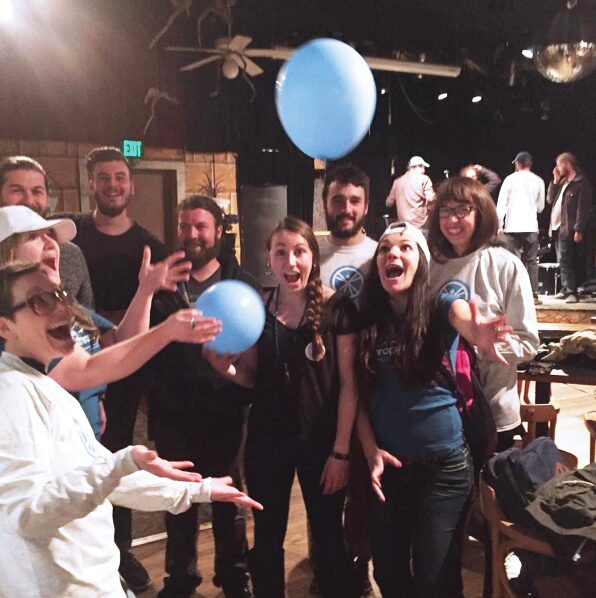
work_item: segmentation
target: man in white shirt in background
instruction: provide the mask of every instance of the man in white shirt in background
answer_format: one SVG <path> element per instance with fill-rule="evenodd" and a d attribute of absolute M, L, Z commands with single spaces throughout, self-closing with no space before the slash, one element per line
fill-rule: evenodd
<path fill-rule="evenodd" d="M 386 201 L 386 207 L 396 207 L 397 220 L 407 222 L 418 228 L 425 229 L 430 206 L 434 200 L 435 195 L 431 179 L 425 173 L 425 169 L 430 166 L 421 156 L 412 156 L 409 161 L 406 173 L 394 181 Z"/>
<path fill-rule="evenodd" d="M 528 272 L 536 304 L 540 303 L 537 296 L 538 284 L 538 253 L 539 243 L 537 214 L 543 211 L 545 203 L 545 185 L 543 180 L 531 171 L 532 165 L 532 156 L 527 150 L 518 153 L 513 162 L 515 166 L 515 172 L 505 178 L 500 190 L 497 203 L 497 211 L 500 227 L 506 235 L 509 250 L 522 260 Z"/>

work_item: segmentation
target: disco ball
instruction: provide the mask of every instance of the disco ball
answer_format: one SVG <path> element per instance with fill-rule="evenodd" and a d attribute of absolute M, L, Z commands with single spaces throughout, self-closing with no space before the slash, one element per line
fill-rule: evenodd
<path fill-rule="evenodd" d="M 558 13 L 548 27 L 539 33 L 534 44 L 534 63 L 541 74 L 548 79 L 557 83 L 566 83 L 578 80 L 591 74 L 596 68 L 596 12 L 592 4 L 585 1 L 580 4 L 579 0 L 568 0 L 565 9 Z"/>
<path fill-rule="evenodd" d="M 534 48 L 534 61 L 540 73 L 550 80 L 556 83 L 566 83 L 578 80 L 591 74 L 596 68 L 596 43 L 581 41 L 573 43 L 552 44 L 544 47 Z"/>

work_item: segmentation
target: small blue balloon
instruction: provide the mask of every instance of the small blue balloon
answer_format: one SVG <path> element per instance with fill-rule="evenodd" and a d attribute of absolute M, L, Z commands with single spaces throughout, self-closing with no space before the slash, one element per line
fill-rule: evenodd
<path fill-rule="evenodd" d="M 332 39 L 320 38 L 302 45 L 281 68 L 276 81 L 276 106 L 281 123 L 293 143 L 306 154 L 314 158 L 334 160 L 344 156 L 357 146 L 369 130 L 376 108 L 376 89 L 374 79 L 370 69 L 361 55 L 345 43 Z"/>
<path fill-rule="evenodd" d="M 226 280 L 214 284 L 201 294 L 196 302 L 195 307 L 202 312 L 203 316 L 216 318 L 222 322 L 222 330 L 212 342 L 205 344 L 208 348 L 213 349 L 220 354 L 228 353 L 233 354 L 241 353 L 256 343 L 263 331 L 265 320 L 265 312 L 263 302 L 257 292 L 247 284 L 237 280 Z"/>

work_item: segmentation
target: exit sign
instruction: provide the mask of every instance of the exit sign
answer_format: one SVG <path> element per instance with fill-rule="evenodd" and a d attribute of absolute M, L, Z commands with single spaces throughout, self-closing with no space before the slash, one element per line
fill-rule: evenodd
<path fill-rule="evenodd" d="M 141 158 L 143 151 L 143 144 L 141 140 L 136 140 L 124 139 L 122 142 L 122 152 L 125 157 L 130 158 Z"/>

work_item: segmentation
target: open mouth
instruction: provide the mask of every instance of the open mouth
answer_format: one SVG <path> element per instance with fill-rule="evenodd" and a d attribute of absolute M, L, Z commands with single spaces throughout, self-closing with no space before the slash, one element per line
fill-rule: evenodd
<path fill-rule="evenodd" d="M 403 273 L 403 267 L 402 267 L 398 265 L 391 265 L 385 271 L 387 278 L 396 278 L 400 277 Z"/>
<path fill-rule="evenodd" d="M 41 264 L 47 268 L 53 271 L 57 271 L 57 260 L 56 256 L 49 256 L 42 259 Z"/>
<path fill-rule="evenodd" d="M 284 274 L 284 277 L 288 283 L 295 283 L 299 281 L 300 275 L 299 273 L 291 273 L 287 274 Z"/>
<path fill-rule="evenodd" d="M 61 341 L 72 340 L 70 323 L 65 323 L 59 324 L 47 330 L 48 335 L 52 338 L 56 340 Z"/>

